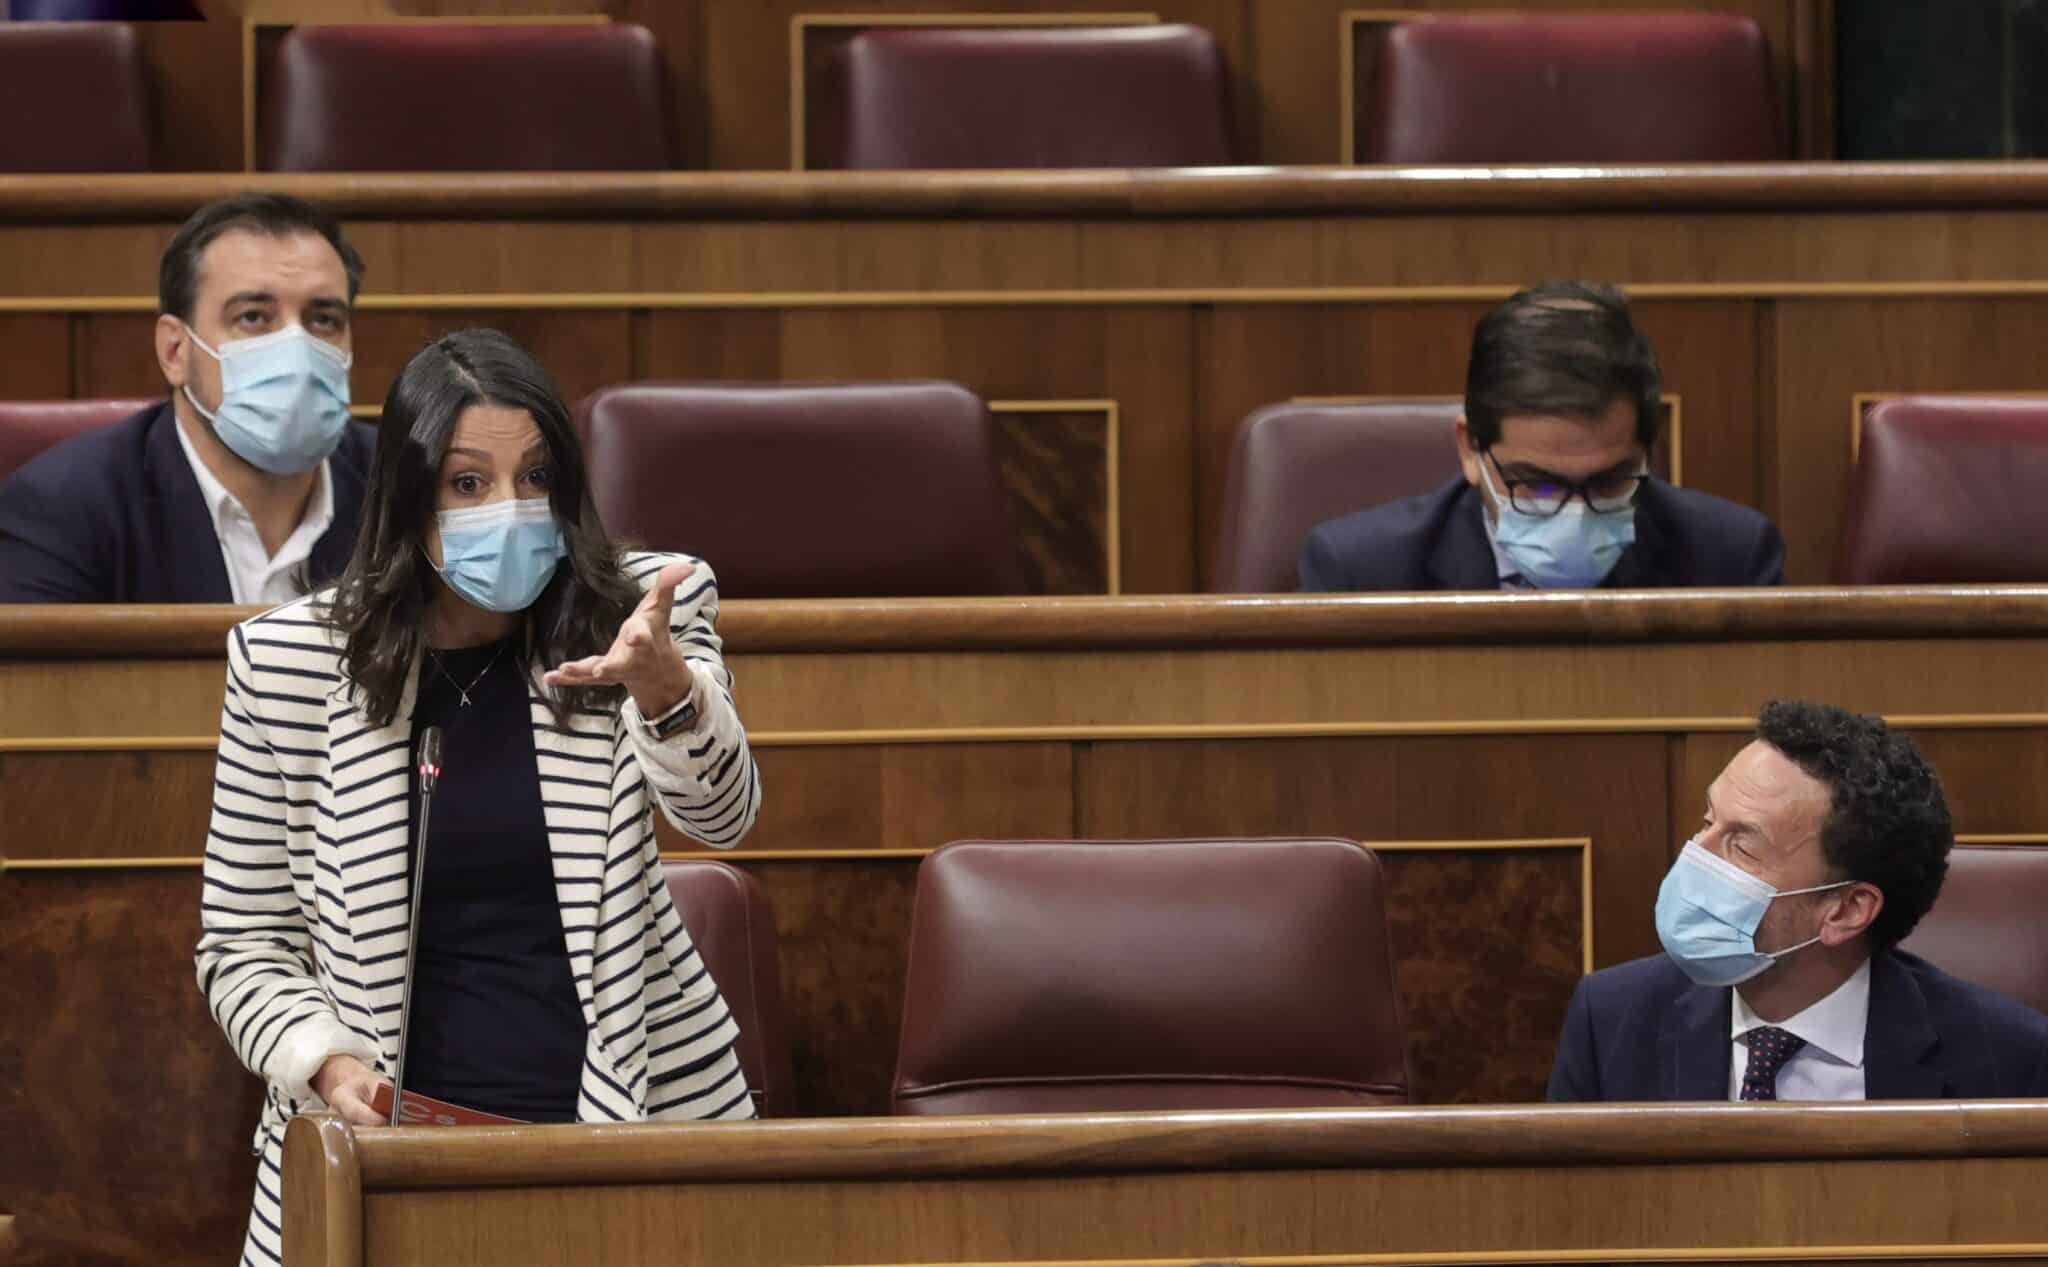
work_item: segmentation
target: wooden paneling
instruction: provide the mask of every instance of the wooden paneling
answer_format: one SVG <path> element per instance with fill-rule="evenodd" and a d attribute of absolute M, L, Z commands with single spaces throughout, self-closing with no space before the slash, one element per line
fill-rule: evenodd
<path fill-rule="evenodd" d="M 205 851 L 215 754 L 211 748 L 173 750 L 0 752 L 0 823 L 5 823 L 5 839 L 0 851 L 8 860 L 47 859 L 196 858 Z"/>
<path fill-rule="evenodd" d="M 1117 530 L 1111 492 L 1116 456 L 1118 410 L 1115 402 L 1046 402 L 1038 406 L 998 408 L 994 412 L 998 460 L 1014 526 L 1022 542 L 1022 570 L 1026 592 L 1037 594 L 1107 594 L 1118 590 L 1114 566 Z"/>
<path fill-rule="evenodd" d="M 1362 841 L 1588 837 L 1592 844 L 1596 960 L 1604 966 L 1656 951 L 1650 911 L 1666 860 L 1658 841 L 1667 823 L 1663 740 L 1657 736 L 1543 735 L 1518 738 L 1480 737 L 1341 738 L 1097 743 L 1082 749 L 1077 792 L 1083 809 L 1078 834 L 1113 838 L 1236 835 L 1333 835 Z M 1483 945 L 1512 946 L 1512 937 L 1495 944 L 1484 920 L 1471 930 Z"/>
<path fill-rule="evenodd" d="M 420 311 L 368 311 L 358 314 L 353 332 L 355 360 L 351 376 L 356 403 L 381 406 L 389 387 L 407 362 L 428 343 L 449 332 L 479 326 L 495 327 L 513 336 L 547 367 L 570 405 L 602 386 L 635 379 L 633 317 L 627 310 L 566 313 L 532 309 L 434 310 Z"/>
<path fill-rule="evenodd" d="M 0 1052 L 0 1205 L 20 1217 L 23 1243 L 14 1261 L 32 1264 L 233 1262 L 243 1234 L 256 1166 L 250 1147 L 262 1093 L 216 1028 L 194 981 L 193 952 L 198 936 L 198 875 L 192 868 L 113 871 L 0 871 L 0 1009 L 8 1033 Z"/>
<path fill-rule="evenodd" d="M 1850 470 L 1850 432 L 1858 393 L 1921 391 L 2039 391 L 2048 388 L 2048 372 L 2037 354 L 2040 332 L 2048 327 L 2048 298 L 1968 299 L 1928 298 L 1905 303 L 1866 299 L 1780 301 L 1773 324 L 1775 451 L 1769 458 L 1778 470 L 1779 494 L 1774 510 L 1788 543 L 1788 575 L 1798 582 L 1817 582 L 1833 577 L 1839 552 Z"/>
<path fill-rule="evenodd" d="M 72 338 L 69 319 L 60 315 L 36 314 L 0 314 L 0 347 L 7 373 L 0 377 L 0 396 L 13 399 L 64 399 L 74 396 L 71 374 Z"/>

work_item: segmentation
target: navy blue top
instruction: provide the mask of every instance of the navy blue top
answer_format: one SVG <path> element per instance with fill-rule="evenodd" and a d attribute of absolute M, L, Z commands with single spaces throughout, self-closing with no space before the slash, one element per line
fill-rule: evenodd
<path fill-rule="evenodd" d="M 406 1074 L 406 1089 L 470 1108 L 535 1122 L 573 1122 L 587 1039 L 586 1024 L 567 954 L 539 785 L 526 677 L 520 668 L 516 637 L 483 646 L 425 653 L 413 722 L 414 743 L 430 724 L 443 729 L 443 773 L 434 796 L 414 982 Z M 417 769 L 413 769 L 412 833 L 418 836 Z"/>

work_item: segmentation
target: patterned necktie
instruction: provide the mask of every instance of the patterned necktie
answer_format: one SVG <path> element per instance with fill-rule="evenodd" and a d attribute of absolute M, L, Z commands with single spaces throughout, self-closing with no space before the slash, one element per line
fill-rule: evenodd
<path fill-rule="evenodd" d="M 1777 1078 L 1781 1069 L 1805 1044 L 1805 1040 L 1783 1029 L 1771 1026 L 1764 1026 L 1747 1031 L 1748 1060 L 1740 1091 L 1741 1101 L 1777 1101 Z"/>

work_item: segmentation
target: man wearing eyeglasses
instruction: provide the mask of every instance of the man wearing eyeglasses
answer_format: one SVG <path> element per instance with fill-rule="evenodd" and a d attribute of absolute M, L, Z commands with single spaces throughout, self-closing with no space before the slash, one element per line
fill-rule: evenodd
<path fill-rule="evenodd" d="M 1476 327 L 1456 440 L 1462 475 L 1435 491 L 1326 522 L 1311 532 L 1298 561 L 1302 591 L 1389 591 L 1750 586 L 1782 583 L 1783 541 L 1768 519 L 1750 508 L 1653 478 L 1648 468 L 1661 423 L 1660 374 L 1655 355 L 1618 290 L 1572 281 L 1522 290 L 1480 321 Z"/>

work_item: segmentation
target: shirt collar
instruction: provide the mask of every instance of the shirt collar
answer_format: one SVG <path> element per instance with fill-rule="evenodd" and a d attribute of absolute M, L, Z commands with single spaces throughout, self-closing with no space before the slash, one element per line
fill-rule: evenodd
<path fill-rule="evenodd" d="M 248 511 L 214 474 L 198 453 L 181 423 L 173 416 L 173 429 L 198 485 L 218 535 L 225 533 L 227 518 L 231 510 L 248 519 Z M 315 488 L 300 521 L 300 529 L 313 528 L 312 537 L 316 539 L 331 525 L 334 513 L 330 461 L 323 459 L 319 465 Z"/>
<path fill-rule="evenodd" d="M 1804 1040 L 1807 1045 L 1837 1063 L 1859 1068 L 1863 1065 L 1869 1005 L 1871 965 L 1867 958 L 1840 987 L 1776 1026 Z M 1731 1038 L 1740 1041 L 1750 1030 L 1770 1024 L 1755 1016 L 1737 989 L 1732 991 Z"/>

